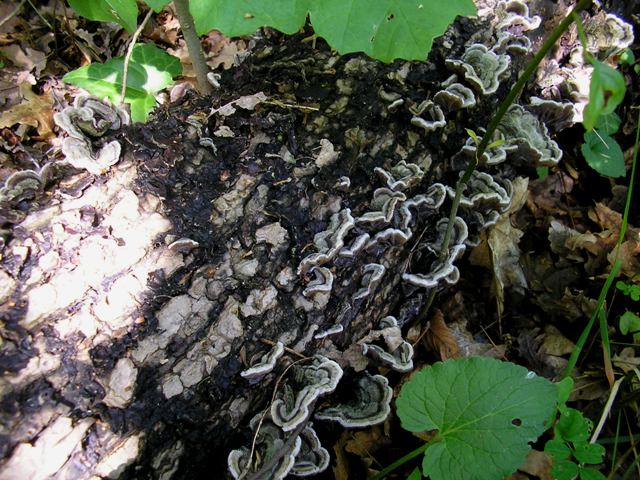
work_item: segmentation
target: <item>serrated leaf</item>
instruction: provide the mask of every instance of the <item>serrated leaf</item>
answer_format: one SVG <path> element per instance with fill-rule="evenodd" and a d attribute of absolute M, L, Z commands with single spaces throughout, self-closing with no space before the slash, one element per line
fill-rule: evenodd
<path fill-rule="evenodd" d="M 145 0 L 145 3 L 156 12 L 160 12 L 171 0 Z"/>
<path fill-rule="evenodd" d="M 601 445 L 593 443 L 583 442 L 579 442 L 573 444 L 573 455 L 579 462 L 589 464 L 597 464 L 601 463 L 605 453 L 605 448 Z"/>
<path fill-rule="evenodd" d="M 130 32 L 135 32 L 137 25 L 137 20 L 138 8 L 135 0 L 68 0 L 71 7 L 80 15 L 91 20 L 110 22 L 116 22 Z"/>
<path fill-rule="evenodd" d="M 608 135 L 612 135 L 617 132 L 621 124 L 621 120 L 617 113 L 613 112 L 612 113 L 600 115 L 598 119 L 594 128 Z"/>
<path fill-rule="evenodd" d="M 524 459 L 529 449 L 528 442 L 534 440 L 547 428 L 545 422 L 554 410 L 557 394 L 555 385 L 520 366 L 488 358 L 465 358 L 438 363 L 415 374 L 403 387 L 397 401 L 397 412 L 405 429 L 414 432 L 438 430 L 438 439 L 425 452 L 423 463 L 423 474 L 434 480 L 452 480 L 473 478 L 477 480 L 491 480 L 504 477 L 517 469 Z"/>
<path fill-rule="evenodd" d="M 131 104 L 131 116 L 133 121 L 141 122 L 145 121 L 149 113 L 156 106 L 155 93 L 169 85 L 173 82 L 173 77 L 181 74 L 181 66 L 180 61 L 152 44 L 138 44 L 134 48 L 129 65 L 125 98 L 125 102 Z M 120 103 L 124 58 L 118 57 L 101 64 L 92 64 L 70 72 L 63 77 L 64 81 L 85 89 L 99 98 L 107 98 L 114 103 Z"/>
<path fill-rule="evenodd" d="M 390 62 L 397 58 L 412 60 L 425 60 L 435 38 L 443 34 L 457 15 L 474 15 L 476 11 L 473 0 L 448 0 L 444 2 L 439 0 L 325 0 L 311 3 L 310 18 L 315 32 L 327 40 L 330 45 L 342 54 L 361 51 L 383 62 Z"/>
<path fill-rule="evenodd" d="M 587 131 L 591 131 L 595 126 L 600 115 L 612 113 L 621 102 L 625 94 L 625 85 L 624 78 L 620 72 L 613 68 L 595 59 L 592 63 L 594 68 L 592 74 L 590 84 L 589 101 L 584 110 L 583 115 L 583 124 Z"/>
<path fill-rule="evenodd" d="M 586 441 L 593 425 L 591 421 L 587 418 L 578 410 L 570 408 L 566 408 L 560 413 L 558 421 L 555 427 L 555 433 L 557 438 L 569 442 L 582 442 Z"/>
<path fill-rule="evenodd" d="M 581 480 L 607 480 L 607 477 L 597 470 L 593 468 L 585 468 L 581 467 L 579 471 L 579 475 Z"/>
<path fill-rule="evenodd" d="M 253 34 L 260 27 L 269 26 L 288 34 L 294 33 L 304 26 L 311 0 L 190 0 L 189 8 L 194 20 L 197 33 L 201 35 L 213 29 L 219 30 L 229 37 Z"/>
<path fill-rule="evenodd" d="M 625 295 L 629 296 L 632 300 L 636 301 L 640 300 L 640 285 L 627 284 L 621 280 L 616 283 L 616 288 L 623 292 Z"/>
<path fill-rule="evenodd" d="M 594 130 L 584 134 L 584 142 L 581 147 L 582 153 L 590 167 L 602 175 L 613 177 L 622 177 L 626 175 L 626 171 L 623 153 L 618 143 L 610 136 Z"/>
<path fill-rule="evenodd" d="M 552 477 L 556 480 L 573 480 L 578 475 L 579 471 L 579 467 L 574 463 L 568 460 L 564 460 L 553 464 L 551 470 Z"/>

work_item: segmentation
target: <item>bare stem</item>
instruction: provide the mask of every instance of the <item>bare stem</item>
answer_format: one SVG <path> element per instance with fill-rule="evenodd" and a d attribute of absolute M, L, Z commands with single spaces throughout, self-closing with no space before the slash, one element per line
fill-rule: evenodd
<path fill-rule="evenodd" d="M 138 27 L 134 33 L 130 41 L 124 60 L 121 95 L 120 102 L 122 104 L 124 103 L 126 92 L 128 76 L 128 69 L 131 57 L 137 40 L 153 12 L 150 8 L 142 22 Z"/>
<path fill-rule="evenodd" d="M 199 38 L 196 32 L 193 18 L 189 10 L 189 4 L 188 0 L 174 0 L 175 11 L 181 26 L 184 37 L 192 64 L 196 74 L 198 91 L 204 95 L 208 95 L 212 93 L 213 89 L 207 78 L 207 74 L 209 70 Z"/>

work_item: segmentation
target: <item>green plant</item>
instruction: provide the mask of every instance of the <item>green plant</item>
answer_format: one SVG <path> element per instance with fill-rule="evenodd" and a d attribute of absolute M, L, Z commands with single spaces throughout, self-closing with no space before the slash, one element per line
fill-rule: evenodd
<path fill-rule="evenodd" d="M 424 452 L 422 474 L 434 480 L 468 479 L 493 480 L 513 473 L 522 463 L 530 448 L 528 442 L 534 441 L 549 427 L 548 422 L 555 407 L 557 392 L 554 384 L 520 366 L 490 358 L 478 357 L 449 360 L 432 365 L 414 374 L 403 387 L 396 403 L 398 416 L 404 428 L 413 432 L 438 431 L 431 440 L 382 471 L 373 479 L 379 479 L 401 465 Z"/>
<path fill-rule="evenodd" d="M 432 0 L 381 0 L 374 2 L 367 0 L 178 0 L 174 2 L 202 93 L 209 93 L 211 88 L 206 79 L 207 66 L 197 37 L 215 28 L 230 36 L 249 35 L 259 27 L 268 26 L 290 34 L 302 28 L 309 17 L 317 35 L 322 37 L 340 53 L 361 51 L 378 60 L 389 62 L 397 58 L 410 59 L 426 59 L 434 38 L 442 34 L 457 15 L 471 15 L 475 13 L 475 7 L 472 0 L 453 0 L 443 3 Z M 138 102 L 140 114 L 134 115 L 134 121 L 143 121 L 152 107 L 147 96 L 142 103 L 139 98 L 151 93 L 138 78 L 129 79 L 114 73 L 114 68 L 127 69 L 123 57 L 118 57 L 105 69 L 93 69 L 99 74 L 91 75 L 84 69 L 80 75 L 73 71 L 65 77 L 65 81 L 81 86 L 94 94 L 107 97 L 113 101 Z M 81 15 L 92 20 L 116 22 L 130 32 L 135 31 L 138 8 L 135 0 L 69 0 L 70 5 Z M 131 56 L 132 69 L 153 68 L 160 74 L 180 75 L 166 69 L 166 60 L 155 54 L 142 66 L 137 66 L 137 57 Z M 155 11 L 159 11 L 170 1 L 166 0 L 144 0 Z M 111 89 L 106 88 L 105 83 L 111 81 L 117 84 Z M 115 94 L 124 83 L 123 94 Z M 171 82 L 154 82 L 165 87 Z M 354 12 L 350 15 L 344 15 L 345 11 Z"/>
<path fill-rule="evenodd" d="M 558 417 L 553 428 L 554 438 L 547 442 L 544 449 L 554 460 L 551 473 L 556 480 L 571 480 L 578 477 L 583 480 L 601 480 L 606 478 L 601 472 L 590 466 L 602 463 L 605 450 L 603 446 L 589 441 L 588 438 L 594 424 L 578 410 L 566 407 L 566 403 L 573 387 L 573 382 L 571 378 L 567 378 L 558 384 Z"/>

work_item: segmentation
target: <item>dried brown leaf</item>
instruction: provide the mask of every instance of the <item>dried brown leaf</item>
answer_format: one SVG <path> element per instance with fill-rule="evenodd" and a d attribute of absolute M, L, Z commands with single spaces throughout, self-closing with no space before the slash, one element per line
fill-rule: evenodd
<path fill-rule="evenodd" d="M 457 358 L 461 356 L 460 348 L 458 344 L 457 338 L 453 332 L 447 326 L 442 313 L 439 309 L 435 309 L 431 319 L 429 328 L 424 337 L 424 341 L 428 349 L 437 352 L 442 360 L 446 360 L 452 358 Z"/>
<path fill-rule="evenodd" d="M 525 459 L 519 470 L 542 480 L 554 480 L 551 471 L 553 462 L 551 457 L 547 453 L 533 449 L 529 453 Z"/>
<path fill-rule="evenodd" d="M 10 127 L 16 124 L 27 125 L 37 128 L 39 135 L 39 139 L 45 139 L 53 135 L 53 122 L 52 109 L 54 102 L 50 93 L 46 93 L 41 96 L 35 94 L 28 83 L 21 83 L 20 89 L 23 101 L 0 114 L 0 128 Z"/>

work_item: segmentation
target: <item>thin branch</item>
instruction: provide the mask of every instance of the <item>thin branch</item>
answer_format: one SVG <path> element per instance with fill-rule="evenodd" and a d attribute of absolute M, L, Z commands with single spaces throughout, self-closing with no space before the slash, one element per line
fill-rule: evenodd
<path fill-rule="evenodd" d="M 26 1 L 27 0 L 21 0 L 21 2 L 17 5 L 15 9 L 4 18 L 0 20 L 0 27 L 4 26 L 3 25 L 17 14 Z"/>
<path fill-rule="evenodd" d="M 125 99 L 127 85 L 128 73 L 128 69 L 130 61 L 136 42 L 142 31 L 144 27 L 150 18 L 153 12 L 150 8 L 144 19 L 134 33 L 130 41 L 124 60 L 124 64 L 121 95 L 120 103 L 123 104 Z"/>

